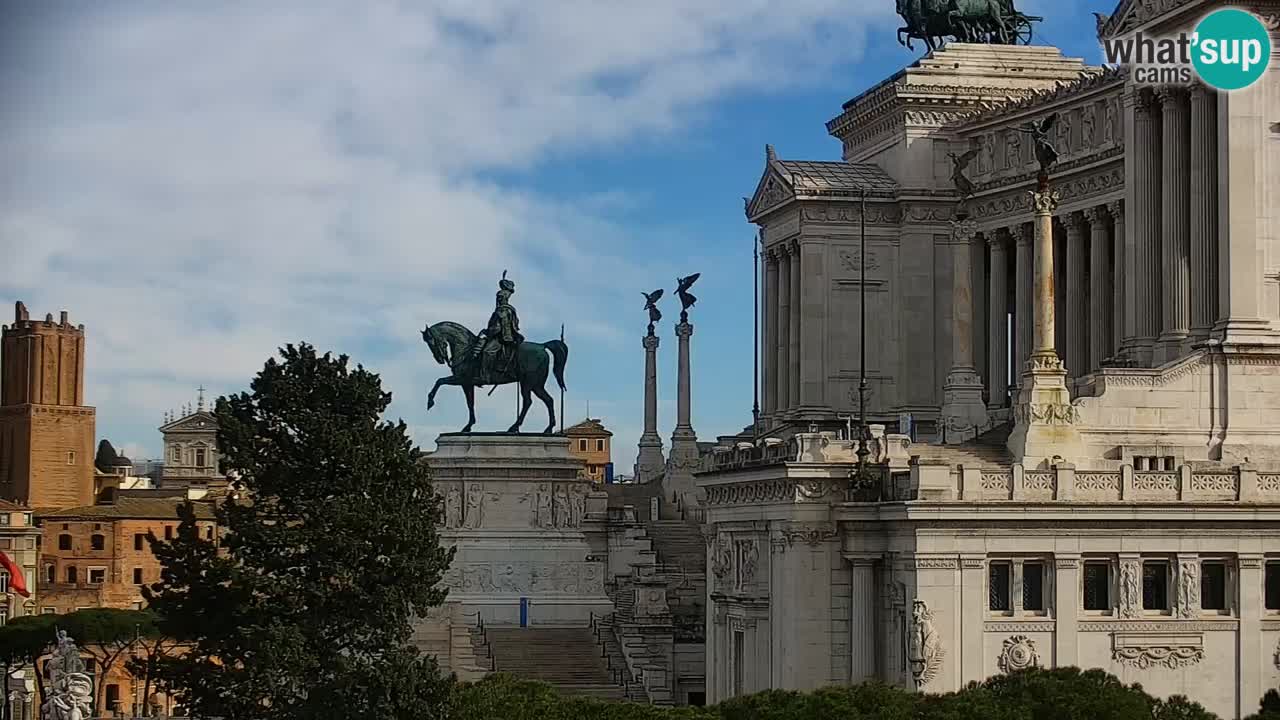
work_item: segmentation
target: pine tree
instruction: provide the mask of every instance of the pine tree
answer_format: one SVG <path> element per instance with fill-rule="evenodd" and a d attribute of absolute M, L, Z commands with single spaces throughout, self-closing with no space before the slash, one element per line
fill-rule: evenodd
<path fill-rule="evenodd" d="M 454 552 L 440 547 L 437 531 L 443 516 L 421 453 L 407 436 L 405 424 L 380 419 L 390 400 L 377 375 L 303 344 L 281 349 L 281 360 L 269 359 L 247 392 L 218 400 L 216 409 L 224 471 L 235 477 L 234 491 L 216 507 L 220 539 L 201 539 L 190 503 L 182 509 L 180 530 L 170 543 L 151 538 L 153 549 L 162 564 L 162 580 L 146 593 L 167 635 L 191 643 L 185 655 L 159 658 L 156 679 L 174 692 L 191 715 L 239 720 L 440 717 L 450 688 L 432 658 L 423 658 L 409 644 L 412 619 L 445 600 L 438 583 Z"/>

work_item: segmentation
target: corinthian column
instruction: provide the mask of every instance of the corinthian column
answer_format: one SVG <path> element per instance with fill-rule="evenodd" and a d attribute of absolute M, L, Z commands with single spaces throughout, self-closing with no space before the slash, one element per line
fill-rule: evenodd
<path fill-rule="evenodd" d="M 1189 203 L 1190 181 L 1189 155 L 1190 151 L 1189 110 L 1186 92 L 1180 88 L 1166 87 L 1159 91 L 1163 109 L 1162 216 L 1163 315 L 1162 331 L 1157 344 L 1161 361 L 1167 362 L 1180 356 L 1189 336 L 1190 318 L 1190 212 Z"/>
<path fill-rule="evenodd" d="M 1191 314 L 1190 333 L 1193 343 L 1208 338 L 1218 314 L 1218 249 L 1216 245 L 1218 200 L 1217 143 L 1217 98 L 1215 93 L 1201 84 L 1196 84 L 1191 91 L 1191 130 L 1190 189 L 1191 211 L 1190 243 L 1191 247 Z"/>
<path fill-rule="evenodd" d="M 762 355 L 763 361 L 762 376 L 764 380 L 764 415 L 771 420 L 778 407 L 778 374 L 775 369 L 777 365 L 777 345 L 779 274 L 777 253 L 768 249 L 765 253 L 766 272 L 764 305 L 765 309 L 765 335 Z"/>
<path fill-rule="evenodd" d="M 789 307 L 790 316 L 789 337 L 790 346 L 789 359 L 789 369 L 790 387 L 788 395 L 791 408 L 798 408 L 800 404 L 801 370 L 800 348 L 801 344 L 801 250 L 799 244 L 793 241 L 789 248 L 791 255 L 790 271 L 791 275 L 790 290 L 791 295 Z"/>
<path fill-rule="evenodd" d="M 1008 377 L 1008 272 L 1005 231 L 1001 230 L 994 231 L 989 239 L 990 265 L 988 347 L 988 377 L 989 403 L 992 408 L 1001 408 L 1007 405 Z"/>
<path fill-rule="evenodd" d="M 1161 172 L 1160 125 L 1156 117 L 1159 108 L 1149 90 L 1135 90 L 1133 96 L 1135 130 L 1133 140 L 1129 147 L 1134 156 L 1135 168 L 1132 191 L 1134 203 L 1128 219 L 1134 242 L 1134 263 L 1126 263 L 1128 277 L 1133 280 L 1134 292 L 1126 300 L 1126 306 L 1133 314 L 1132 356 L 1137 363 L 1146 366 L 1151 365 L 1155 341 L 1160 325 L 1161 280 L 1160 246 L 1162 181 Z"/>
<path fill-rule="evenodd" d="M 1092 372 L 1100 367 L 1103 360 L 1109 356 L 1109 346 L 1112 339 L 1112 294 L 1109 285 L 1111 275 L 1109 249 L 1110 221 L 1104 206 L 1095 206 L 1084 211 L 1090 228 L 1089 252 L 1090 262 L 1088 315 L 1089 353 L 1088 367 L 1083 372 Z"/>
<path fill-rule="evenodd" d="M 644 337 L 642 342 L 645 352 L 644 430 L 638 444 L 638 454 L 635 466 L 635 479 L 637 483 L 647 483 L 662 474 L 665 462 L 663 455 L 663 443 L 657 431 L 657 386 L 656 353 L 660 343 L 657 336 L 651 333 Z"/>
<path fill-rule="evenodd" d="M 784 245 L 776 250 L 779 257 L 778 284 L 778 292 L 776 296 L 776 359 L 776 410 L 779 415 L 785 414 L 791 407 L 790 395 L 791 381 L 790 347 L 791 257 Z"/>
<path fill-rule="evenodd" d="M 1067 267 L 1060 275 L 1066 281 L 1066 306 L 1064 314 L 1066 322 L 1066 368 L 1069 376 L 1076 377 L 1087 374 L 1089 353 L 1087 325 L 1088 320 L 1087 247 L 1084 235 L 1084 221 L 1080 213 L 1070 213 L 1062 218 L 1067 231 L 1066 242 Z"/>
<path fill-rule="evenodd" d="M 1017 350 L 1015 358 L 1015 372 L 1020 377 L 1029 358 L 1033 343 L 1033 268 L 1032 245 L 1034 234 L 1033 224 L 1020 224 L 1010 229 L 1016 241 L 1016 279 L 1015 295 L 1016 309 L 1015 313 L 1017 344 Z"/>
<path fill-rule="evenodd" d="M 982 383 L 973 364 L 973 313 L 971 243 L 976 234 L 976 223 L 968 219 L 953 221 L 953 232 L 949 246 L 952 256 L 951 305 L 953 309 L 952 337 L 953 341 L 952 364 L 944 384 L 944 402 L 942 410 L 945 440 L 949 443 L 959 443 L 974 438 L 975 428 L 986 423 L 986 408 L 982 399 Z"/>
<path fill-rule="evenodd" d="M 1112 287 L 1113 293 L 1112 298 L 1112 357 L 1119 357 L 1126 340 L 1132 336 L 1132 328 L 1127 325 L 1125 304 L 1129 285 L 1133 282 L 1125 274 L 1127 254 L 1126 245 L 1126 233 L 1123 201 L 1117 200 L 1109 203 L 1108 208 L 1113 223 L 1112 238 L 1112 254 L 1113 260 Z"/>

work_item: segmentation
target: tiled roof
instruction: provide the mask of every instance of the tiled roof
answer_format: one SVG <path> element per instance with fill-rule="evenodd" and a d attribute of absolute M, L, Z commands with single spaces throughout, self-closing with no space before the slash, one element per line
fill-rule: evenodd
<path fill-rule="evenodd" d="M 777 164 L 786 172 L 797 194 L 820 194 L 830 192 L 854 192 L 864 189 L 869 193 L 884 192 L 894 193 L 898 188 L 898 184 L 877 165 L 865 163 L 851 163 L 840 161 L 795 161 L 777 160 Z"/>
<path fill-rule="evenodd" d="M 113 503 L 79 507 L 41 513 L 40 518 L 61 520 L 76 519 L 178 519 L 178 509 L 185 500 L 184 498 L 152 498 L 120 497 Z M 196 517 L 205 520 L 214 520 L 213 506 L 208 502 L 193 501 Z"/>
<path fill-rule="evenodd" d="M 600 420 L 588 418 L 568 428 L 564 431 L 565 435 L 580 436 L 590 436 L 611 437 L 612 433 L 604 428 Z"/>

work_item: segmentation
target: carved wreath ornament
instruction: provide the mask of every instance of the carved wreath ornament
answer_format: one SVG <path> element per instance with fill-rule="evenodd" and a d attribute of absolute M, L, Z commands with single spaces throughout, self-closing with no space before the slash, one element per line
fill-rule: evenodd
<path fill-rule="evenodd" d="M 998 663 L 1001 670 L 1008 673 L 1037 666 L 1039 661 L 1034 642 L 1024 635 L 1015 635 L 1003 641 L 1003 648 Z"/>

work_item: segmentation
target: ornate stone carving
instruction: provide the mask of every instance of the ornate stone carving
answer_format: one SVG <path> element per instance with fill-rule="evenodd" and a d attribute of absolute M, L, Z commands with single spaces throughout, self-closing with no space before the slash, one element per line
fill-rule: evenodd
<path fill-rule="evenodd" d="M 829 223 L 859 223 L 861 218 L 860 206 L 856 204 L 843 204 L 815 205 L 806 203 L 801 213 L 805 220 Z M 869 203 L 867 209 L 867 224 L 881 224 L 896 225 L 900 223 L 902 218 L 900 210 L 894 205 L 879 203 L 873 204 Z M 869 268 L 871 267 L 870 262 L 875 256 L 869 256 Z"/>
<path fill-rule="evenodd" d="M 918 688 L 927 685 L 937 674 L 945 657 L 945 651 L 939 634 L 933 624 L 933 614 L 924 601 L 917 598 L 912 602 L 912 618 L 908 649 L 908 659 L 913 678 Z"/>
<path fill-rule="evenodd" d="M 1193 473 L 1190 484 L 1192 492 L 1209 493 L 1222 493 L 1235 494 L 1238 489 L 1238 479 L 1234 473 Z"/>
<path fill-rule="evenodd" d="M 916 569 L 957 569 L 957 559 L 953 557 L 924 557 L 916 556 L 914 565 Z"/>
<path fill-rule="evenodd" d="M 553 498 L 550 484 L 543 483 L 538 485 L 535 491 L 536 507 L 534 518 L 535 524 L 539 527 L 546 528 L 550 528 L 554 526 L 553 505 Z"/>
<path fill-rule="evenodd" d="M 1059 403 L 1027 404 L 1020 403 L 1014 406 L 1015 422 L 1029 424 L 1036 423 L 1050 425 L 1071 425 L 1079 422 L 1079 410 L 1074 404 Z M 1039 368 L 1037 358 L 1033 357 L 1030 362 L 1035 369 L 1055 369 L 1057 367 Z M 1060 366 L 1060 362 L 1046 364 Z"/>
<path fill-rule="evenodd" d="M 1280 473 L 1259 473 L 1257 476 L 1257 483 L 1258 491 L 1264 493 L 1280 493 Z"/>
<path fill-rule="evenodd" d="M 733 569 L 733 556 L 727 539 L 722 536 L 717 539 L 712 549 L 711 568 L 719 586 L 723 586 L 729 581 L 729 576 Z"/>
<path fill-rule="evenodd" d="M 1008 673 L 1033 667 L 1038 666 L 1039 660 L 1035 647 L 1035 643 L 1025 635 L 1015 635 L 1003 641 L 1003 647 L 998 662 L 999 667 L 1003 672 Z"/>
<path fill-rule="evenodd" d="M 1117 647 L 1113 649 L 1113 659 L 1120 663 L 1143 669 L 1155 667 L 1164 667 L 1170 669 L 1176 669 L 1199 663 L 1204 657 L 1203 648 L 1188 646 L 1170 646 L 1153 645 L 1140 647 L 1135 646 Z"/>
<path fill-rule="evenodd" d="M 569 527 L 570 523 L 570 506 L 567 488 L 562 485 L 556 488 L 554 496 L 554 516 L 555 526 L 561 528 Z"/>
<path fill-rule="evenodd" d="M 984 632 L 1014 633 L 1037 632 L 1053 632 L 1056 627 L 1056 622 L 1052 620 L 1036 620 L 1032 621 L 1011 621 L 1007 622 L 995 621 L 984 622 Z"/>
<path fill-rule="evenodd" d="M 823 542 L 836 538 L 838 533 L 834 526 L 829 524 L 818 524 L 816 525 L 801 525 L 784 528 L 781 532 L 786 541 L 788 547 L 792 546 L 799 540 L 814 548 Z"/>
<path fill-rule="evenodd" d="M 1023 486 L 1025 490 L 1042 491 L 1046 491 L 1052 493 L 1056 487 L 1056 473 L 1049 471 L 1025 471 Z"/>
<path fill-rule="evenodd" d="M 483 518 L 484 490 L 480 483 L 473 483 L 467 487 L 466 496 L 466 511 L 462 526 L 468 529 L 477 529 L 482 526 Z"/>
<path fill-rule="evenodd" d="M 1077 472 L 1075 476 L 1075 487 L 1076 491 L 1116 493 L 1120 492 L 1122 480 L 1120 472 Z"/>
<path fill-rule="evenodd" d="M 1078 632 L 1143 633 L 1177 633 L 1219 631 L 1233 631 L 1238 629 L 1238 622 L 1233 620 L 1203 621 L 1170 620 L 1166 621 L 1082 621 L 1077 625 Z"/>
<path fill-rule="evenodd" d="M 1176 492 L 1178 473 L 1174 472 L 1135 472 L 1133 480 L 1133 486 L 1135 490 L 1147 492 L 1160 492 L 1165 493 Z"/>
<path fill-rule="evenodd" d="M 851 250 L 840 250 L 838 253 L 841 265 L 847 270 L 854 273 L 861 273 L 861 253 L 860 249 L 855 248 Z M 866 268 L 868 272 L 880 269 L 880 264 L 876 253 L 872 251 L 868 251 Z"/>
<path fill-rule="evenodd" d="M 1120 594 L 1119 613 L 1121 618 L 1140 618 L 1142 605 L 1141 584 L 1141 566 L 1138 560 L 1125 560 L 1120 562 Z"/>
<path fill-rule="evenodd" d="M 1199 564 L 1198 560 L 1181 560 L 1178 565 L 1178 579 L 1176 605 L 1177 615 L 1182 618 L 1191 619 L 1198 616 L 1200 601 Z"/>
<path fill-rule="evenodd" d="M 445 494 L 445 528 L 457 528 L 461 526 L 463 514 L 463 494 L 461 488 L 456 484 L 450 484 Z"/>
<path fill-rule="evenodd" d="M 811 500 L 816 500 L 827 496 L 832 491 L 832 486 L 824 480 L 809 480 L 807 481 L 801 481 L 796 484 L 796 492 L 799 497 Z"/>
<path fill-rule="evenodd" d="M 737 541 L 738 568 L 737 587 L 742 590 L 753 584 L 755 580 L 755 574 L 758 568 L 759 552 L 757 541 L 753 539 Z"/>
<path fill-rule="evenodd" d="M 952 237 L 955 242 L 965 244 L 971 243 L 977 232 L 977 223 L 971 219 L 951 220 L 952 232 Z"/>

